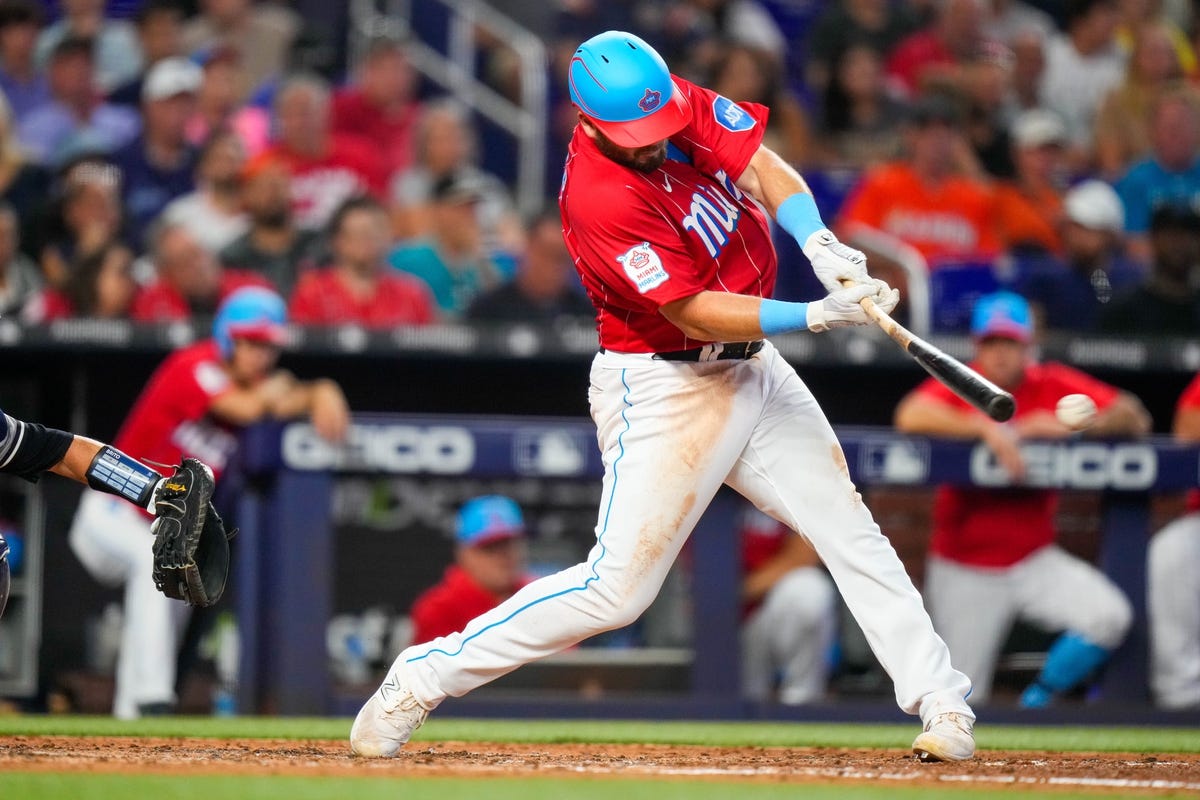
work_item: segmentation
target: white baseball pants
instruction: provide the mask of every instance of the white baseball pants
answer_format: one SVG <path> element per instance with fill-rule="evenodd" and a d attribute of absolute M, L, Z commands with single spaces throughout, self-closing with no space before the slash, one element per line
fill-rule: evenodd
<path fill-rule="evenodd" d="M 1149 545 L 1147 568 L 1147 595 L 1151 645 L 1151 686 L 1155 702 L 1161 707 L 1175 709 L 1200 706 L 1200 513 L 1191 513 L 1173 521 L 1153 536 Z"/>
<path fill-rule="evenodd" d="M 789 571 L 768 591 L 761 605 L 744 621 L 741 633 L 741 675 L 743 696 L 756 702 L 770 699 L 778 677 L 778 700 L 785 705 L 801 705 L 819 700 L 824 694 L 830 670 L 829 655 L 837 627 L 834 587 L 821 567 L 809 566 Z"/>
<path fill-rule="evenodd" d="M 431 709 L 448 696 L 460 696 L 528 662 L 558 652 L 590 636 L 634 622 L 652 601 L 688 535 L 720 486 L 726 482 L 764 512 L 806 536 L 824 562 L 882 665 L 893 679 L 899 707 L 926 720 L 945 710 L 973 716 L 964 699 L 971 686 L 965 675 L 952 668 L 947 647 L 936 634 L 917 591 L 850 480 L 843 452 L 816 400 L 791 367 L 769 343 L 752 359 L 685 363 L 656 360 L 647 355 L 601 353 L 593 360 L 589 398 L 605 469 L 595 544 L 585 562 L 530 584 L 495 609 L 471 621 L 463 631 L 406 649 L 393 667 L 423 705 Z"/>
<path fill-rule="evenodd" d="M 88 571 L 97 581 L 110 586 L 124 585 L 123 627 L 116 669 L 116 684 L 113 715 L 124 720 L 139 717 L 139 705 L 175 703 L 176 660 L 179 637 L 187 622 L 190 608 L 184 603 L 171 600 L 156 589 L 152 578 L 153 562 L 150 521 L 128 502 L 117 497 L 89 489 L 84 491 L 69 534 L 71 548 Z"/>
<path fill-rule="evenodd" d="M 976 705 L 989 699 L 996 662 L 1013 623 L 1020 618 L 1050 632 L 1071 631 L 1104 649 L 1113 649 L 1122 642 L 1132 622 L 1132 607 L 1122 591 L 1097 568 L 1053 545 L 1040 549 L 1011 567 L 994 569 L 974 567 L 931 556 L 927 563 L 925 594 L 936 629 L 946 641 L 955 664 L 969 676 L 974 687 L 971 698 Z"/>

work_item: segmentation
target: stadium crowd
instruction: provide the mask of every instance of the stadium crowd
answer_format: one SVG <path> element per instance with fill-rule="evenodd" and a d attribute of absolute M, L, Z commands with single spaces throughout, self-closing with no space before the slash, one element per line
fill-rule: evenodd
<path fill-rule="evenodd" d="M 329 42 L 286 3 L 227 0 L 147 0 L 140 2 L 0 0 L 0 312 L 33 324 L 76 315 L 158 321 L 210 315 L 223 297 L 242 285 L 268 285 L 285 294 L 296 322 L 386 327 L 490 316 L 512 301 L 538 318 L 590 314 L 564 249 L 543 240 L 540 218 L 517 213 L 512 142 L 416 72 L 402 40 L 380 37 L 367 43 L 353 67 L 342 69 Z M 1008 287 L 1032 299 L 1046 329 L 1191 336 L 1200 328 L 1200 298 L 1193 255 L 1200 242 L 1200 90 L 1195 48 L 1200 39 L 1187 3 L 1144 0 L 946 0 L 942 2 L 715 0 L 598 3 L 559 3 L 551 16 L 524 3 L 500 4 L 545 37 L 550 55 L 546 209 L 552 217 L 562 155 L 575 119 L 561 76 L 577 42 L 604 27 L 632 30 L 660 48 L 678 74 L 772 108 L 768 142 L 806 174 L 823 213 L 845 239 L 871 252 L 873 270 L 901 287 L 912 277 L 896 270 L 888 241 L 913 247 L 926 260 L 939 299 Z M 500 93 L 516 97 L 521 89 L 511 44 L 484 37 L 477 54 L 480 75 Z M 804 300 L 818 288 L 803 274 L 782 276 L 779 295 Z M 944 328 L 965 330 L 965 320 L 934 314 Z M 1084 314 L 1054 313 L 1076 303 L 1088 308 Z"/>

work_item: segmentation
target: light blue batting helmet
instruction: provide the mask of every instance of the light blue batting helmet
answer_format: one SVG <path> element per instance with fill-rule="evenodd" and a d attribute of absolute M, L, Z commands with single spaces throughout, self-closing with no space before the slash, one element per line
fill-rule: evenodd
<path fill-rule="evenodd" d="M 286 315 L 286 306 L 281 296 L 272 290 L 262 287 L 246 287 L 233 292 L 219 307 L 213 323 L 213 337 L 223 358 L 228 359 L 232 356 L 234 338 L 241 338 L 280 344 L 284 342 Z"/>

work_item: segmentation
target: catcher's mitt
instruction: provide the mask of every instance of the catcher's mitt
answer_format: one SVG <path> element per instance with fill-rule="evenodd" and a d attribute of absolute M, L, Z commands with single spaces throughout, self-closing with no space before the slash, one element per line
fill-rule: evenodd
<path fill-rule="evenodd" d="M 214 605 L 222 595 L 230 567 L 230 553 L 228 541 L 237 530 L 227 534 L 221 519 L 210 502 L 215 482 L 210 468 L 195 458 L 185 458 L 170 477 L 160 483 L 155 492 L 155 520 L 150 529 L 155 537 L 153 548 L 154 564 L 153 577 L 157 588 L 167 596 L 200 607 Z"/>

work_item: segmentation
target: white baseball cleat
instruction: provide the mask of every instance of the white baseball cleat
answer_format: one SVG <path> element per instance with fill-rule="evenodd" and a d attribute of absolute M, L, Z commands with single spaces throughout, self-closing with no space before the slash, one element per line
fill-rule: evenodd
<path fill-rule="evenodd" d="M 350 744 L 353 753 L 360 756 L 378 758 L 395 756 L 400 749 L 426 720 L 429 710 L 420 705 L 416 698 L 395 672 L 390 672 L 385 681 L 360 710 L 353 724 L 350 735 Z"/>
<path fill-rule="evenodd" d="M 913 741 L 913 751 L 922 762 L 969 760 L 975 753 L 975 744 L 973 733 L 973 720 L 964 714 L 953 712 L 937 714 L 926 724 L 923 732 Z"/>

